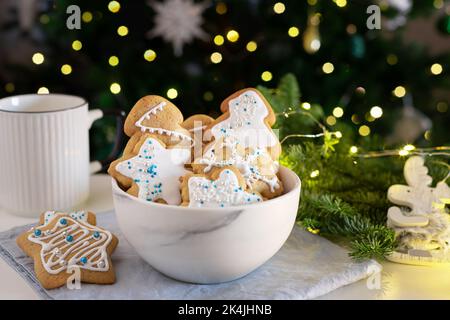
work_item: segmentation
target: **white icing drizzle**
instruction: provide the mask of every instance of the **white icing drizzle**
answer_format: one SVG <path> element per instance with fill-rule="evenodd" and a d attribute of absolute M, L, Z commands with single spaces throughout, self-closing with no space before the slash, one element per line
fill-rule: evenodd
<path fill-rule="evenodd" d="M 112 235 L 109 231 L 103 230 L 84 221 L 76 220 L 70 216 L 60 216 L 58 221 L 55 226 L 46 232 L 41 232 L 38 227 L 28 236 L 28 240 L 34 243 L 41 245 L 40 255 L 41 261 L 46 271 L 51 274 L 57 274 L 67 269 L 67 268 L 76 266 L 82 269 L 94 271 L 106 272 L 110 269 L 107 253 L 107 248 L 112 239 Z M 35 234 L 38 229 L 41 234 Z"/>
<path fill-rule="evenodd" d="M 189 207 L 206 207 L 210 208 L 223 207 L 227 207 L 237 205 L 248 204 L 264 200 L 257 194 L 244 191 L 239 184 L 237 177 L 233 171 L 225 169 L 220 174 L 217 180 L 212 181 L 204 177 L 199 177 L 195 176 L 190 178 L 188 182 L 189 194 Z"/>
<path fill-rule="evenodd" d="M 275 146 L 279 141 L 272 131 L 267 126 L 264 121 L 269 113 L 266 106 L 260 96 L 254 90 L 247 90 L 237 97 L 232 99 L 228 102 L 230 114 L 228 118 L 220 122 L 211 128 L 211 133 L 217 141 L 221 137 L 235 136 L 238 139 L 239 143 L 245 147 L 250 147 L 265 148 Z"/>
<path fill-rule="evenodd" d="M 266 149 L 261 148 L 253 149 L 248 149 L 249 153 L 243 154 L 237 150 L 240 141 L 238 141 L 232 137 L 226 137 L 220 142 L 213 145 L 208 149 L 200 159 L 196 160 L 197 163 L 206 165 L 204 172 L 208 172 L 214 167 L 234 166 L 238 168 L 246 181 L 247 186 L 251 188 L 254 183 L 259 180 L 265 182 L 270 188 L 271 192 L 280 187 L 278 178 L 276 174 L 278 171 L 278 163 L 272 160 Z M 226 147 L 230 152 L 228 159 L 217 159 L 217 155 L 215 150 L 219 150 Z M 269 161 L 270 165 L 266 168 L 263 174 L 258 164 L 258 159 L 265 158 Z"/>
<path fill-rule="evenodd" d="M 115 169 L 121 174 L 132 179 L 139 187 L 138 197 L 148 201 L 154 201 L 158 199 L 163 199 L 169 204 L 177 205 L 181 202 L 179 178 L 189 172 L 184 168 L 184 164 L 190 162 L 191 158 L 190 149 L 182 148 L 175 148 L 165 149 L 155 138 L 147 138 L 142 145 L 137 155 L 129 159 L 118 163 Z"/>
<path fill-rule="evenodd" d="M 164 107 L 167 103 L 163 101 L 145 113 L 135 124 L 138 128 L 140 128 L 142 132 L 146 132 L 159 134 L 163 134 L 168 136 L 172 136 L 183 140 L 187 140 L 191 142 L 192 144 L 194 143 L 193 139 L 189 136 L 182 133 L 161 128 L 149 127 L 144 125 L 142 121 L 150 119 L 152 115 L 156 115 L 158 112 L 162 111 Z"/>
<path fill-rule="evenodd" d="M 75 220 L 79 220 L 85 222 L 87 222 L 88 214 L 84 211 L 76 211 L 68 213 L 69 216 Z M 44 226 L 49 224 L 54 217 L 58 215 L 66 215 L 66 213 L 59 212 L 53 211 L 46 211 L 44 214 Z"/>

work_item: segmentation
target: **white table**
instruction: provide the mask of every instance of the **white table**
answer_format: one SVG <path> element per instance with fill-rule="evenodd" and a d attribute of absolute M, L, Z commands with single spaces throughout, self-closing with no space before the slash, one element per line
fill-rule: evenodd
<path fill-rule="evenodd" d="M 381 289 L 368 289 L 367 279 L 338 289 L 320 298 L 321 299 L 450 299 L 450 267 L 425 267 L 402 265 L 389 262 L 383 262 L 383 271 L 380 278 Z M 0 258 L 0 299 L 38 299 L 37 295 L 20 276 Z M 113 209 L 110 182 L 110 177 L 106 175 L 94 175 L 91 180 L 91 198 L 80 207 L 98 213 Z M 0 232 L 16 226 L 32 223 L 37 219 L 24 218 L 12 215 L 0 208 Z M 370 279 L 369 288 L 377 283 L 377 279 Z"/>

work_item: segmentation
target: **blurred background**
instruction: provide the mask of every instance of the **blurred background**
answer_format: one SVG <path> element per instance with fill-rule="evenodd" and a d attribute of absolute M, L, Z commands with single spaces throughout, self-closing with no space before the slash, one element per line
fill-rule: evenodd
<path fill-rule="evenodd" d="M 442 0 L 280 0 L 236 0 L 222 1 L 170 0 L 128 1 L 0 0 L 0 97 L 26 93 L 69 93 L 85 97 L 92 107 L 130 109 L 140 97 L 149 94 L 158 94 L 173 100 L 186 117 L 198 112 L 218 116 L 220 102 L 233 92 L 244 87 L 261 85 L 275 93 L 280 79 L 288 73 L 298 82 L 301 98 L 284 108 L 314 109 L 316 114 L 327 126 L 335 128 L 345 127 L 359 141 L 376 139 L 377 149 L 411 142 L 424 147 L 449 144 L 450 127 L 450 2 Z M 115 128 L 113 118 L 95 122 L 91 138 L 91 151 L 94 158 L 103 158 L 110 150 Z M 381 14 L 380 29 L 369 29 L 366 22 L 372 17 L 367 12 L 369 5 L 377 5 Z M 294 123 L 290 132 L 306 133 L 317 129 Z M 77 5 L 80 10 L 78 22 L 76 9 L 70 5 Z"/>

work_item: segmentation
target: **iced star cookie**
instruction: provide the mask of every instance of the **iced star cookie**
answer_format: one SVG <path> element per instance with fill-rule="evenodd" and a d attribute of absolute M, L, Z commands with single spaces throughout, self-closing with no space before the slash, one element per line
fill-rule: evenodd
<path fill-rule="evenodd" d="M 281 153 L 281 147 L 277 137 L 271 128 L 275 123 L 276 117 L 270 105 L 260 92 L 252 87 L 238 91 L 223 101 L 220 108 L 223 114 L 212 123 L 208 127 L 205 133 L 205 138 L 207 141 L 216 140 L 222 137 L 235 137 L 242 146 L 246 148 L 253 147 L 251 148 L 266 149 L 275 161 Z"/>
<path fill-rule="evenodd" d="M 215 167 L 234 166 L 239 170 L 243 177 L 248 188 L 261 194 L 266 198 L 270 199 L 282 194 L 283 190 L 282 184 L 277 175 L 279 166 L 277 162 L 272 159 L 266 149 L 262 148 L 245 148 L 240 144 L 238 139 L 231 137 L 223 137 L 210 143 L 206 148 L 202 157 L 195 159 L 192 165 L 194 172 L 199 173 L 206 173 Z"/>
<path fill-rule="evenodd" d="M 148 95 L 138 100 L 129 113 L 124 124 L 124 131 L 127 136 L 132 137 L 135 135 L 141 135 L 146 133 L 153 134 L 167 146 L 191 146 L 193 142 L 190 132 L 181 126 L 183 122 L 183 116 L 179 109 L 174 104 L 162 97 L 154 95 Z"/>
<path fill-rule="evenodd" d="M 86 221 L 80 220 L 77 216 L 58 212 L 46 223 L 38 225 L 30 230 L 19 235 L 16 241 L 19 247 L 34 260 L 34 267 L 37 278 L 45 289 L 51 289 L 63 286 L 79 272 L 80 282 L 99 284 L 111 284 L 115 282 L 115 273 L 111 260 L 111 256 L 118 243 L 118 239 L 110 232 L 89 223 L 88 220 L 96 218 L 93 214 L 89 213 Z M 41 214 L 41 222 L 45 220 L 45 214 Z"/>
<path fill-rule="evenodd" d="M 181 201 L 179 178 L 188 172 L 183 166 L 191 160 L 191 152 L 189 148 L 166 148 L 165 144 L 153 135 L 149 134 L 143 134 L 134 147 L 133 151 L 129 154 L 125 153 L 122 157 L 112 163 L 109 168 L 108 173 L 117 180 L 122 188 L 126 189 L 128 193 L 141 199 L 148 201 L 157 202 L 174 205 L 179 205 Z"/>
<path fill-rule="evenodd" d="M 210 175 L 202 174 L 194 174 L 190 173 L 182 178 L 182 184 L 181 188 L 183 201 L 182 205 L 190 207 L 201 207 L 208 208 L 227 207 L 255 203 L 263 201 L 263 197 L 256 192 L 252 192 L 247 190 L 245 181 L 239 171 L 239 170 L 233 167 L 226 167 L 222 168 L 217 168 L 211 171 Z"/>

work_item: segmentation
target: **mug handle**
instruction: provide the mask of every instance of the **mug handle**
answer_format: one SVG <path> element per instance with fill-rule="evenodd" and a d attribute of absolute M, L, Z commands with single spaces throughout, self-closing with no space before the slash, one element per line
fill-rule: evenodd
<path fill-rule="evenodd" d="M 106 116 L 114 116 L 116 119 L 116 134 L 114 143 L 113 148 L 111 152 L 106 159 L 94 161 L 90 162 L 90 174 L 93 174 L 106 171 L 111 162 L 117 158 L 121 152 L 121 146 L 124 139 L 123 128 L 126 116 L 126 112 L 122 110 L 116 109 L 108 110 L 94 109 L 89 111 L 88 116 L 88 128 L 90 129 L 94 121 L 95 121 Z"/>

